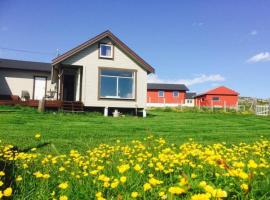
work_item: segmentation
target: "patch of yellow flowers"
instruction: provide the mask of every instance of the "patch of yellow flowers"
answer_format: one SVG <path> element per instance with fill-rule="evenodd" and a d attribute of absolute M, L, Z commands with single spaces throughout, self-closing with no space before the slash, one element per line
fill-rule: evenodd
<path fill-rule="evenodd" d="M 123 144 L 118 139 L 114 145 L 102 144 L 83 153 L 72 149 L 69 154 L 53 154 L 52 152 L 38 153 L 38 150 L 25 153 L 13 151 L 13 145 L 1 145 L 0 150 L 0 160 L 13 168 L 15 174 L 7 175 L 5 165 L 0 170 L 0 198 L 12 196 L 16 199 L 16 197 L 33 199 L 37 196 L 42 199 L 64 200 L 73 199 L 96 199 L 100 200 L 111 199 L 184 199 L 199 200 L 222 199 L 254 199 L 265 196 L 267 198 L 270 186 L 270 142 L 266 140 L 261 140 L 251 144 L 241 143 L 237 145 L 228 146 L 224 143 L 220 143 L 209 145 L 198 144 L 191 139 L 187 142 L 179 146 L 167 143 L 163 138 L 156 139 L 151 135 L 143 141 L 134 140 L 129 144 Z M 34 138 L 40 142 L 42 136 L 38 133 Z"/>

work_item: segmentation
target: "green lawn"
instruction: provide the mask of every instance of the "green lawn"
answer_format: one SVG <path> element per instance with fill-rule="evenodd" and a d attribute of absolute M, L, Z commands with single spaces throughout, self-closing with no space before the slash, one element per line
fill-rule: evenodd
<path fill-rule="evenodd" d="M 113 143 L 118 139 L 123 142 L 135 139 L 142 139 L 151 134 L 157 137 L 163 137 L 171 142 L 178 143 L 186 142 L 189 138 L 193 138 L 197 141 L 203 143 L 213 143 L 217 142 L 238 143 L 241 141 L 246 142 L 253 142 L 262 136 L 267 139 L 270 139 L 270 117 L 261 117 L 250 115 L 224 114 L 220 113 L 202 113 L 188 112 L 182 113 L 178 112 L 150 111 L 147 118 L 128 116 L 120 118 L 104 117 L 100 114 L 92 113 L 75 114 L 46 112 L 47 113 L 38 113 L 34 110 L 30 109 L 0 107 L 0 139 L 5 143 L 9 143 L 23 147 L 31 146 L 35 144 L 33 137 L 35 133 L 40 132 L 45 140 L 52 142 L 58 151 L 65 152 L 74 148 L 81 150 L 85 150 L 100 143 Z M 14 110 L 14 112 L 2 112 L 8 109 Z"/>

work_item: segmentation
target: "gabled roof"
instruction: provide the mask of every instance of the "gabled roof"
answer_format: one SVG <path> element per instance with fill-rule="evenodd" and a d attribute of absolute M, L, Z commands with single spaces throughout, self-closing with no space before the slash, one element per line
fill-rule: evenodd
<path fill-rule="evenodd" d="M 148 83 L 147 85 L 147 89 L 152 90 L 167 90 L 182 91 L 188 91 L 189 89 L 183 84 L 174 84 L 158 83 Z"/>
<path fill-rule="evenodd" d="M 197 95 L 196 97 L 202 96 L 205 95 L 239 95 L 239 93 L 231 89 L 224 86 L 220 86 L 220 87 L 215 88 L 203 93 Z"/>
<path fill-rule="evenodd" d="M 1 68 L 6 69 L 10 69 L 23 70 L 34 71 L 51 72 L 51 67 L 52 67 L 50 63 L 37 62 L 27 61 L 16 60 L 8 59 L 0 59 L 0 70 Z"/>
<path fill-rule="evenodd" d="M 194 98 L 196 95 L 196 93 L 186 93 L 186 99 L 194 99 Z"/>
<path fill-rule="evenodd" d="M 124 43 L 111 32 L 111 31 L 108 30 L 94 37 L 74 48 L 68 51 L 52 60 L 52 64 L 55 65 L 74 55 L 84 49 L 105 38 L 109 38 L 123 51 L 131 58 L 141 66 L 149 73 L 154 73 L 155 71 L 155 69 L 151 66 L 138 55 L 132 50 Z"/>

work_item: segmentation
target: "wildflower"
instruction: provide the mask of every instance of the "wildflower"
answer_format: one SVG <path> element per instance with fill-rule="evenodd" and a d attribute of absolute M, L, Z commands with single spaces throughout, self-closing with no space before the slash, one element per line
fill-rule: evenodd
<path fill-rule="evenodd" d="M 3 193 L 4 196 L 8 197 L 12 195 L 12 189 L 13 188 L 9 187 L 5 189 Z"/>
<path fill-rule="evenodd" d="M 195 194 L 197 195 L 193 195 L 191 198 L 191 200 L 210 200 L 211 195 L 207 194 Z"/>
<path fill-rule="evenodd" d="M 171 194 L 175 194 L 179 195 L 185 192 L 186 191 L 182 188 L 178 187 L 171 187 L 170 186 L 169 191 Z"/>
<path fill-rule="evenodd" d="M 248 165 L 249 168 L 254 168 L 254 169 L 258 167 L 256 166 L 258 166 L 254 160 L 249 160 Z"/>
<path fill-rule="evenodd" d="M 63 190 L 68 188 L 68 182 L 64 182 L 60 184 L 57 186 L 61 189 L 63 189 Z"/>
<path fill-rule="evenodd" d="M 68 200 L 68 197 L 64 195 L 61 195 L 59 199 L 60 200 Z"/>
<path fill-rule="evenodd" d="M 212 196 L 215 196 L 213 197 L 219 198 L 223 198 L 227 197 L 227 192 L 223 190 L 219 189 L 217 189 L 217 191 L 216 189 L 214 193 L 216 194 Z"/>
<path fill-rule="evenodd" d="M 244 184 L 240 184 L 242 185 L 240 186 L 242 190 L 247 191 L 248 191 L 249 188 L 247 184 L 243 183 Z"/>
<path fill-rule="evenodd" d="M 192 179 L 196 178 L 198 176 L 196 174 L 192 173 L 191 176 Z"/>
<path fill-rule="evenodd" d="M 4 171 L 0 171 L 0 176 L 5 176 L 5 172 Z"/>
<path fill-rule="evenodd" d="M 59 170 L 59 172 L 65 171 L 65 168 L 64 167 L 60 167 Z"/>
<path fill-rule="evenodd" d="M 140 171 L 141 169 L 140 165 L 136 164 L 134 167 L 135 171 Z"/>
<path fill-rule="evenodd" d="M 199 184 L 200 187 L 204 188 L 207 184 L 205 181 L 201 181 Z"/>
<path fill-rule="evenodd" d="M 147 191 L 151 189 L 152 188 L 150 184 L 148 183 L 146 183 L 143 185 L 144 191 Z"/>
<path fill-rule="evenodd" d="M 167 199 L 167 194 L 166 196 L 165 192 L 161 191 L 160 193 L 159 191 L 159 197 L 162 199 Z"/>
<path fill-rule="evenodd" d="M 127 164 L 123 164 L 125 165 L 118 166 L 118 170 L 120 174 L 121 172 L 121 174 L 127 171 L 128 169 L 129 171 L 130 166 Z"/>
<path fill-rule="evenodd" d="M 48 174 L 43 174 L 42 178 L 45 179 L 51 178 L 50 177 L 50 175 Z"/>
<path fill-rule="evenodd" d="M 125 183 L 127 178 L 125 177 L 127 176 L 122 176 L 120 179 L 121 183 Z"/>
<path fill-rule="evenodd" d="M 41 138 L 41 133 L 40 135 L 39 133 L 35 135 L 35 139 L 37 140 L 40 140 Z"/>
<path fill-rule="evenodd" d="M 0 187 L 3 186 L 4 183 L 2 183 L 4 182 L 0 180 Z"/>
<path fill-rule="evenodd" d="M 138 196 L 138 192 L 132 192 L 131 195 L 132 198 L 137 198 Z"/>
<path fill-rule="evenodd" d="M 16 180 L 17 182 L 22 181 L 22 176 L 20 175 L 18 176 L 17 176 Z"/>
<path fill-rule="evenodd" d="M 157 185 L 164 183 L 163 182 L 154 178 L 150 178 L 149 181 L 150 184 L 154 186 Z"/>
<path fill-rule="evenodd" d="M 111 183 L 111 188 L 116 188 L 118 186 L 119 182 L 120 181 L 116 180 Z"/>
<path fill-rule="evenodd" d="M 39 171 L 38 171 L 33 174 L 37 177 L 35 178 L 39 178 L 43 177 L 43 174 Z"/>

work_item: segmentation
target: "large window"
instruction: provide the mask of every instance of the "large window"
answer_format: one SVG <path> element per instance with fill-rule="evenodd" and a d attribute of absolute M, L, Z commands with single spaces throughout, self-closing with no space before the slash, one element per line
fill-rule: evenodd
<path fill-rule="evenodd" d="M 108 44 L 100 44 L 99 55 L 100 58 L 113 58 L 113 46 Z"/>
<path fill-rule="evenodd" d="M 135 80 L 134 75 L 135 77 L 135 72 L 133 71 L 125 70 L 105 69 L 101 69 L 100 72 L 100 90 L 99 92 L 100 98 L 108 98 L 129 99 L 134 99 L 135 97 Z"/>

